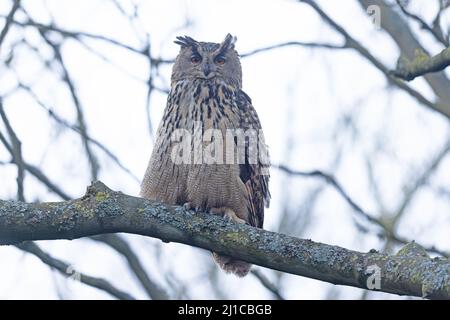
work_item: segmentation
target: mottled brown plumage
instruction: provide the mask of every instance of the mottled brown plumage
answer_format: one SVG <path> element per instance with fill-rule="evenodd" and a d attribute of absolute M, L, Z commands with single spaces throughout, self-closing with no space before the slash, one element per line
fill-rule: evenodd
<path fill-rule="evenodd" d="M 181 49 L 173 68 L 170 91 L 162 120 L 158 129 L 157 138 L 145 176 L 142 183 L 141 196 L 150 199 L 172 204 L 184 205 L 187 207 L 220 215 L 239 223 L 246 223 L 262 229 L 264 218 L 264 207 L 269 205 L 270 194 L 268 188 L 268 164 L 267 150 L 261 132 L 261 126 L 256 112 L 249 97 L 242 90 L 242 72 L 238 54 L 234 48 L 235 38 L 228 34 L 222 43 L 199 42 L 189 37 L 178 37 L 176 43 L 180 45 Z M 247 275 L 251 265 L 245 262 L 213 253 L 216 262 L 226 271 L 241 276 Z M 190 147 L 193 153 L 173 152 L 182 145 Z M 259 144 L 253 144 L 251 138 L 256 131 Z M 208 138 L 208 129 L 217 129 L 212 135 L 214 139 Z M 207 154 L 216 156 L 213 162 L 205 158 Z M 196 145 L 197 132 L 203 140 Z M 237 130 L 232 137 L 226 135 L 232 130 Z M 242 139 L 242 132 L 249 133 L 246 139 Z M 215 134 L 221 134 L 224 141 L 223 145 L 219 144 L 221 136 Z M 229 162 L 227 157 L 230 153 L 234 161 Z M 231 154 L 227 147 L 232 145 L 234 149 Z M 217 156 L 223 152 L 223 157 Z M 175 160 L 183 158 L 182 162 Z"/>

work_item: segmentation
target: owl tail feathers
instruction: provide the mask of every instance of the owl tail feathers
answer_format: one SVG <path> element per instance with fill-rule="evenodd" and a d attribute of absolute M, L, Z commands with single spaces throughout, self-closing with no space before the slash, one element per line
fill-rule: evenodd
<path fill-rule="evenodd" d="M 228 256 L 220 255 L 214 252 L 212 252 L 214 260 L 219 266 L 223 270 L 228 273 L 231 273 L 239 277 L 243 277 L 247 275 L 248 274 L 250 270 L 252 265 L 246 262 L 232 258 Z"/>

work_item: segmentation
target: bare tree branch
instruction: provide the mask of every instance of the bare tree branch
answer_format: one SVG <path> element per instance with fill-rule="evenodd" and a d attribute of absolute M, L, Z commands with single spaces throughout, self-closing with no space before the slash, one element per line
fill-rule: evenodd
<path fill-rule="evenodd" d="M 113 234 L 109 235 L 99 236 L 100 238 L 94 240 L 101 241 L 108 245 L 126 258 L 130 265 L 132 271 L 149 294 L 153 299 L 168 299 L 168 296 L 161 287 L 152 281 L 140 263 L 139 259 L 130 248 L 126 241 Z M 38 168 L 27 163 L 21 158 L 21 162 L 18 162 L 17 158 L 14 154 L 14 148 L 7 142 L 5 137 L 0 133 L 0 141 L 2 141 L 5 147 L 10 153 L 12 157 L 12 163 L 15 163 L 18 167 L 22 167 L 36 178 L 53 192 L 60 196 L 63 200 L 68 200 L 72 198 L 63 191 L 54 183 Z M 5 123 L 12 138 L 18 140 L 17 136 L 3 112 L 0 99 L 0 114 L 6 121 Z M 41 259 L 45 263 L 49 260 Z M 47 255 L 44 251 L 41 255 Z"/>
<path fill-rule="evenodd" d="M 397 69 L 391 72 L 395 76 L 409 81 L 414 79 L 419 76 L 434 72 L 442 71 L 448 66 L 450 65 L 450 46 L 442 51 L 438 54 L 432 57 L 428 57 L 428 55 L 423 52 L 421 53 L 416 53 L 416 55 L 412 61 L 410 61 L 406 58 L 404 58 L 397 68 Z"/>
<path fill-rule="evenodd" d="M 159 285 L 155 281 L 150 278 L 142 265 L 137 255 L 132 250 L 127 242 L 119 236 L 114 234 L 101 234 L 103 235 L 92 236 L 91 239 L 104 243 L 114 249 L 125 257 L 129 265 L 149 296 L 151 298 L 155 300 L 165 300 L 169 299 L 168 293 Z"/>
<path fill-rule="evenodd" d="M 434 157 L 419 176 L 404 188 L 404 196 L 397 209 L 389 216 L 383 219 L 383 223 L 388 234 L 394 235 L 398 226 L 408 207 L 413 200 L 415 195 L 422 187 L 426 185 L 430 178 L 436 171 L 440 165 L 447 156 L 450 151 L 450 138 L 444 145 L 444 146 Z M 398 242 L 399 237 L 392 237 L 394 238 L 389 238 L 385 245 L 385 249 L 389 250 L 391 245 L 391 241 Z M 449 257 L 448 253 L 444 255 Z"/>
<path fill-rule="evenodd" d="M 300 2 L 307 4 L 315 10 L 322 18 L 326 22 L 342 36 L 344 37 L 347 47 L 354 49 L 370 62 L 385 75 L 390 83 L 392 83 L 412 96 L 420 103 L 430 108 L 431 109 L 440 113 L 450 119 L 450 102 L 447 104 L 447 100 L 443 100 L 439 103 L 434 103 L 430 101 L 419 92 L 411 87 L 403 81 L 392 75 L 389 69 L 380 61 L 366 48 L 349 34 L 345 29 L 336 22 L 315 3 L 317 2 L 310 0 L 297 0 Z M 442 95 L 436 94 L 440 97 L 446 95 L 443 91 Z M 383 14 L 381 14 L 381 15 L 383 19 Z"/>
<path fill-rule="evenodd" d="M 4 110 L 2 100 L 0 96 L 0 116 L 4 123 L 9 136 L 11 142 L 9 146 L 8 151 L 10 151 L 12 157 L 17 165 L 17 199 L 20 201 L 25 201 L 24 194 L 24 186 L 25 166 L 24 161 L 22 155 L 22 144 L 15 133 Z M 4 144 L 6 143 L 6 138 L 1 139 Z"/>
<path fill-rule="evenodd" d="M 379 237 L 387 238 L 396 243 L 403 244 L 407 244 L 411 242 L 411 240 L 406 239 L 395 234 L 394 229 L 392 224 L 385 221 L 370 214 L 363 209 L 350 196 L 336 179 L 331 174 L 323 172 L 319 170 L 309 171 L 302 171 L 294 170 L 283 165 L 273 165 L 272 167 L 277 169 L 290 175 L 306 177 L 320 178 L 327 182 L 330 185 L 343 197 L 353 210 L 361 216 L 382 229 L 381 233 L 378 234 Z M 433 246 L 430 247 L 422 246 L 426 251 L 438 254 L 449 258 L 450 254 Z M 438 164 L 448 152 L 446 147 L 438 156 L 436 160 L 432 164 L 429 174 L 434 171 Z M 429 175 L 428 175 L 422 179 L 427 179 Z M 416 193 L 414 189 L 411 193 Z"/>
<path fill-rule="evenodd" d="M 26 27 L 33 27 L 44 32 L 51 31 L 58 33 L 63 36 L 67 38 L 71 38 L 76 40 L 80 40 L 82 38 L 86 38 L 95 40 L 99 40 L 122 48 L 138 54 L 145 54 L 140 50 L 120 42 L 114 39 L 105 36 L 93 34 L 87 32 L 77 31 L 71 31 L 58 27 L 54 25 L 48 25 L 36 22 L 30 19 L 29 19 L 24 22 L 21 22 L 16 20 L 12 20 L 11 23 L 19 26 Z M 6 18 L 6 17 L 0 14 L 0 18 Z M 164 60 L 161 62 L 164 63 Z"/>
<path fill-rule="evenodd" d="M 64 127 L 69 129 L 78 134 L 81 134 L 79 127 L 71 124 L 53 111 L 51 107 L 47 106 L 36 94 L 30 87 L 22 83 L 19 83 L 18 88 L 23 90 L 32 97 L 39 106 L 44 109 L 53 120 Z M 95 146 L 105 153 L 115 164 L 137 182 L 140 182 L 140 179 L 127 168 L 113 152 L 101 142 L 87 134 L 86 137 L 89 143 L 93 144 Z"/>
<path fill-rule="evenodd" d="M 285 47 L 298 46 L 313 48 L 336 49 L 344 49 L 349 48 L 344 45 L 339 45 L 324 43 L 304 42 L 296 41 L 292 41 L 290 42 L 286 42 L 269 46 L 256 49 L 246 53 L 240 55 L 242 58 L 257 54 L 258 53 L 264 52 Z"/>
<path fill-rule="evenodd" d="M 32 254 L 39 258 L 44 263 L 60 272 L 63 275 L 67 276 L 67 277 L 72 275 L 69 271 L 77 272 L 77 274 L 74 278 L 85 284 L 98 289 L 102 290 L 119 299 L 124 300 L 135 300 L 131 295 L 116 288 L 107 281 L 105 279 L 93 277 L 82 273 L 75 270 L 71 270 L 70 265 L 60 260 L 53 257 L 41 250 L 39 246 L 32 242 L 25 242 L 16 245 L 16 247 L 24 251 Z"/>
<path fill-rule="evenodd" d="M 427 31 L 432 35 L 434 36 L 436 40 L 437 40 L 446 46 L 450 45 L 447 39 L 443 36 L 442 32 L 438 32 L 433 28 L 430 26 L 421 18 L 419 16 L 408 11 L 404 4 L 400 0 L 396 0 L 397 5 L 398 5 L 403 13 L 408 17 L 417 22 L 418 22 L 422 29 L 426 30 Z"/>
<path fill-rule="evenodd" d="M 370 5 L 377 5 L 380 9 L 380 25 L 398 45 L 401 55 L 412 61 L 417 51 L 426 53 L 428 55 L 426 50 L 417 39 L 406 22 L 391 6 L 387 4 L 385 0 L 358 0 L 365 11 Z M 438 102 L 434 104 L 438 110 L 449 118 L 450 112 L 450 81 L 442 71 L 437 73 L 425 74 L 424 78 L 438 98 Z M 428 106 L 433 109 L 433 106 L 429 105 Z"/>
<path fill-rule="evenodd" d="M 14 16 L 17 10 L 19 9 L 20 5 L 20 0 L 14 0 L 12 8 L 9 14 L 5 17 L 4 18 L 6 19 L 5 24 L 1 32 L 0 33 L 0 47 L 6 37 L 11 25 L 13 22 Z"/>
<path fill-rule="evenodd" d="M 320 178 L 324 180 L 334 188 L 347 202 L 354 210 L 369 221 L 379 224 L 379 221 L 363 210 L 347 193 L 343 188 L 339 182 L 331 175 L 327 173 L 323 172 L 319 170 L 309 171 L 300 171 L 291 169 L 283 165 L 277 166 L 271 166 L 278 169 L 288 174 L 306 177 L 315 177 Z"/>
<path fill-rule="evenodd" d="M 260 270 L 256 269 L 252 269 L 251 272 L 260 282 L 264 287 L 272 293 L 277 300 L 284 300 L 283 296 L 281 294 L 278 289 Z"/>
<path fill-rule="evenodd" d="M 144 235 L 158 238 L 166 242 L 177 242 L 210 250 L 269 268 L 337 284 L 352 286 L 367 289 L 367 282 L 372 274 L 373 268 L 378 268 L 381 273 L 381 284 L 380 291 L 398 294 L 440 299 L 450 299 L 450 262 L 445 258 L 430 259 L 423 248 L 413 243 L 406 245 L 395 257 L 375 252 L 363 253 L 267 231 L 241 224 L 233 224 L 213 215 L 200 213 L 194 214 L 181 207 L 162 204 L 112 191 L 99 181 L 88 188 L 87 193 L 81 198 L 71 201 L 47 203 L 26 203 L 15 201 L 0 201 L 0 244 L 15 244 L 22 241 L 31 240 L 72 239 L 106 233 L 124 232 Z"/>
<path fill-rule="evenodd" d="M 91 171 L 91 176 L 92 180 L 97 180 L 100 168 L 97 157 L 91 149 L 88 139 L 88 131 L 82 106 L 74 85 L 61 53 L 60 44 L 55 43 L 47 37 L 44 31 L 38 30 L 45 41 L 53 50 L 55 57 L 62 69 L 63 75 L 63 80 L 66 84 L 68 88 L 72 98 L 76 111 L 78 124 L 83 146 L 85 150 L 89 163 Z"/>

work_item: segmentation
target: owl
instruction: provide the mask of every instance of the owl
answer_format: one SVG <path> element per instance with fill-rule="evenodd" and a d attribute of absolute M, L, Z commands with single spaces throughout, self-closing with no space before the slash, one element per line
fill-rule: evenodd
<path fill-rule="evenodd" d="M 268 153 L 259 119 L 250 98 L 242 89 L 242 72 L 239 55 L 235 49 L 236 38 L 228 34 L 221 43 L 199 42 L 188 36 L 178 37 L 175 43 L 181 47 L 174 64 L 171 77 L 171 88 L 148 166 L 142 182 L 140 195 L 145 198 L 175 205 L 182 205 L 186 208 L 218 215 L 230 221 L 247 224 L 259 228 L 263 228 L 264 216 L 264 208 L 269 206 L 270 196 L 268 187 L 269 177 Z M 241 277 L 247 275 L 251 267 L 249 263 L 226 256 L 213 253 L 214 260 L 225 271 Z"/>

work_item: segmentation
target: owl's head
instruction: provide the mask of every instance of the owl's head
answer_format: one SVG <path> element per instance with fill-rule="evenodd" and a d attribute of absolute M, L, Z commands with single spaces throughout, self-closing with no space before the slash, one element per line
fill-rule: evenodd
<path fill-rule="evenodd" d="M 216 78 L 221 79 L 240 88 L 242 81 L 242 71 L 239 56 L 237 52 L 234 48 L 236 38 L 228 34 L 221 43 L 201 42 L 195 40 L 188 36 L 178 37 L 175 43 L 181 46 L 180 52 L 175 61 L 172 73 L 172 81 L 177 81 L 185 79 L 199 79 L 208 80 Z"/>

